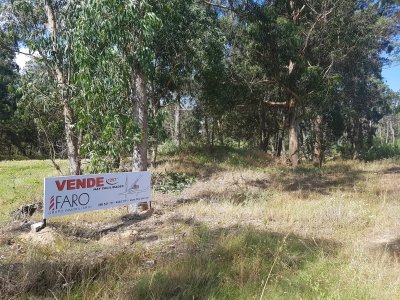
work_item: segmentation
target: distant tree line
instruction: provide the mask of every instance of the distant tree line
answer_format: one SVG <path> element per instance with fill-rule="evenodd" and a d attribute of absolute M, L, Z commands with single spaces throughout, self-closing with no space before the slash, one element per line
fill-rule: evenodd
<path fill-rule="evenodd" d="M 335 147 L 345 145 L 349 156 L 358 159 L 378 140 L 395 143 L 400 132 L 398 112 L 399 94 L 392 91 L 383 82 L 381 73 L 389 55 L 395 57 L 399 53 L 398 40 L 400 10 L 398 1 L 348 0 L 264 0 L 144 0 L 136 1 L 114 0 L 13 0 L 0 3 L 0 155 L 50 156 L 56 167 L 55 157 L 68 158 L 70 174 L 81 174 L 81 159 L 89 159 L 91 171 L 108 171 L 121 168 L 126 157 L 131 157 L 131 170 L 146 170 L 150 162 L 157 160 L 158 145 L 169 141 L 179 147 L 186 145 L 229 145 L 252 147 L 267 151 L 295 166 L 303 160 L 312 160 L 317 167 L 322 165 L 325 155 Z M 18 72 L 14 57 L 20 51 L 32 58 L 22 72 Z"/>

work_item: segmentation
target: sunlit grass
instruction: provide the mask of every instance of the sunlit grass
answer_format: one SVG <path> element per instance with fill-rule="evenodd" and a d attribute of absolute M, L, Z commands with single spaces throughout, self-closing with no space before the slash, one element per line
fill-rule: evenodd
<path fill-rule="evenodd" d="M 23 204 L 29 204 L 43 201 L 43 179 L 46 177 L 55 176 L 59 175 L 49 161 L 43 160 L 25 160 L 21 161 L 0 161 L 0 204 L 1 208 L 0 213 L 0 222 L 9 221 L 10 219 L 9 213 Z M 66 161 L 57 161 L 61 165 L 63 169 L 66 169 Z"/>
<path fill-rule="evenodd" d="M 324 299 L 400 299 L 400 293 L 400 222 L 400 161 L 386 160 L 370 163 L 347 161 L 332 161 L 319 170 L 307 163 L 295 169 L 270 162 L 260 165 L 262 155 L 246 152 L 225 153 L 220 149 L 217 155 L 204 152 L 178 153 L 160 158 L 165 161 L 157 167 L 157 172 L 174 172 L 190 174 L 196 177 L 196 182 L 178 194 L 155 194 L 154 207 L 159 214 L 125 227 L 120 231 L 93 237 L 74 235 L 73 229 L 92 231 L 111 224 L 121 224 L 121 217 L 127 213 L 124 207 L 52 219 L 53 229 L 49 234 L 55 240 L 48 244 L 33 244 L 30 234 L 0 237 L 0 258 L 3 265 L 14 265 L 13 273 L 0 273 L 0 287 L 5 284 L 21 290 L 20 299 L 39 299 L 48 298 L 71 299 L 261 299 Z M 42 176 L 55 175 L 49 163 L 33 161 L 28 166 L 26 161 L 1 163 L 2 173 L 17 179 L 6 179 L 9 186 L 15 181 L 18 187 L 27 187 L 31 191 L 7 195 L 17 205 L 27 203 L 33 193 L 42 194 Z M 156 236 L 156 241 L 135 238 L 124 239 L 123 234 L 144 234 Z M 6 217 L 13 207 L 3 206 L 2 212 Z M 41 282 L 42 286 L 35 286 L 34 281 Z M 180 205 L 170 206 L 178 200 Z"/>

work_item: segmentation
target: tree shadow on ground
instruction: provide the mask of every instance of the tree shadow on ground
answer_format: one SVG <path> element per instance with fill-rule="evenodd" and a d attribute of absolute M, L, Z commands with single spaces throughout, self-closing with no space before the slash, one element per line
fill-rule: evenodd
<path fill-rule="evenodd" d="M 0 295 L 6 299 L 13 299 L 21 294 L 30 295 L 26 298 L 34 297 L 36 299 L 51 297 L 56 298 L 53 291 L 60 291 L 63 293 L 67 292 L 66 298 L 69 298 L 69 292 L 76 284 L 90 278 L 95 279 L 102 271 L 107 263 L 104 259 L 94 259 L 89 261 L 87 258 L 83 259 L 75 258 L 74 259 L 68 258 L 48 261 L 43 257 L 28 262 L 8 263 L 0 265 Z M 48 293 L 51 289 L 51 294 Z"/>
<path fill-rule="evenodd" d="M 248 187 L 257 187 L 258 189 L 262 189 L 258 183 L 259 179 L 257 182 L 249 181 L 244 185 L 240 188 L 229 190 L 220 191 L 204 190 L 199 191 L 189 196 L 183 196 L 177 199 L 173 206 L 185 205 L 186 204 L 191 204 L 199 202 L 210 204 L 211 203 L 215 203 L 228 202 L 234 205 L 241 205 L 245 203 L 249 200 L 256 198 L 254 195 L 259 195 L 260 191 L 255 192 Z M 268 183 L 262 183 L 262 186 L 265 190 L 267 185 L 269 187 Z"/>
<path fill-rule="evenodd" d="M 94 224 L 90 223 L 79 225 L 72 225 L 68 223 L 52 223 L 48 225 L 53 228 L 64 235 L 64 236 L 71 237 L 94 240 L 98 240 L 104 236 L 110 233 L 119 231 L 132 225 L 138 223 L 151 217 L 154 213 L 154 209 L 152 208 L 140 214 L 128 214 L 121 217 L 119 222 L 116 222 L 111 224 L 107 223 L 103 224 L 98 223 Z"/>
<path fill-rule="evenodd" d="M 268 168 L 274 161 L 274 157 L 262 151 L 243 149 L 221 146 L 214 146 L 216 147 L 195 148 L 191 148 L 175 153 L 175 155 L 166 159 L 162 159 L 157 162 L 157 169 L 162 169 L 169 164 L 174 164 L 177 169 L 187 170 L 186 173 L 193 174 L 198 178 L 207 179 L 212 175 L 224 169 L 221 165 L 237 168 Z"/>
<path fill-rule="evenodd" d="M 335 255 L 341 246 L 338 242 L 321 239 L 310 239 L 291 234 L 263 231 L 237 226 L 224 229 L 208 229 L 206 225 L 190 219 L 182 219 L 182 223 L 193 225 L 193 233 L 186 242 L 187 247 L 184 255 L 173 256 L 160 263 L 155 270 L 150 271 L 139 279 L 136 284 L 125 292 L 128 298 L 137 299 L 248 299 L 261 296 L 262 284 L 268 278 L 268 288 L 272 286 L 280 286 L 281 289 L 285 289 L 289 279 L 297 272 L 323 255 Z M 298 286 L 292 286 L 291 289 L 303 290 L 308 288 L 305 283 Z M 310 287 L 308 292 L 312 293 Z M 179 222 L 179 218 L 174 221 Z"/>
<path fill-rule="evenodd" d="M 43 257 L 14 264 L 1 264 L 0 269 L 0 291 L 3 295 L 12 297 L 18 294 L 31 297 L 47 297 L 56 296 L 60 298 L 78 296 L 83 282 L 93 284 L 92 292 L 100 298 L 108 296 L 110 291 L 102 287 L 108 280 L 121 282 L 111 294 L 120 299 L 244 299 L 259 297 L 262 291 L 262 284 L 267 280 L 266 288 L 287 288 L 287 283 L 296 273 L 315 261 L 322 255 L 334 256 L 340 248 L 342 244 L 330 240 L 306 238 L 292 234 L 262 231 L 247 227 L 234 226 L 229 228 L 209 229 L 206 224 L 194 220 L 178 219 L 174 221 L 191 225 L 191 233 L 181 237 L 179 252 L 171 252 L 165 255 L 159 255 L 155 262 L 146 267 L 147 255 L 136 256 L 128 251 L 98 257 L 72 258 L 63 254 L 53 260 Z M 301 290 L 303 294 L 312 293 L 311 289 L 304 283 L 289 288 Z"/>
<path fill-rule="evenodd" d="M 172 171 L 178 173 L 187 174 L 193 176 L 197 179 L 203 180 L 207 180 L 211 178 L 215 174 L 219 172 L 223 171 L 223 168 L 217 164 L 213 163 L 202 163 L 193 161 L 189 158 L 173 158 L 175 159 L 170 159 L 158 162 L 158 166 L 155 170 L 156 172 L 163 171 L 167 173 Z"/>
<path fill-rule="evenodd" d="M 397 259 L 399 259 L 400 257 L 400 237 L 398 237 L 376 245 L 375 250 L 383 251 L 384 252 L 388 253 L 393 257 Z"/>
<path fill-rule="evenodd" d="M 386 174 L 400 174 L 400 167 L 392 167 L 390 168 L 386 169 L 381 173 Z"/>
<path fill-rule="evenodd" d="M 300 191 L 313 192 L 326 195 L 336 190 L 345 190 L 352 189 L 356 183 L 363 178 L 363 172 L 355 169 L 348 165 L 328 165 L 320 169 L 311 167 L 310 168 L 304 167 L 298 167 L 294 169 L 287 169 L 272 176 L 273 185 L 279 189 L 290 192 Z"/>

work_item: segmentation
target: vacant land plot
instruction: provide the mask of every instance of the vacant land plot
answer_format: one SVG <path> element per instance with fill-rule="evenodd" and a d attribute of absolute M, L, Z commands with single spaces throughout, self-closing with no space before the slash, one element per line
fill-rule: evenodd
<path fill-rule="evenodd" d="M 182 153 L 166 157 L 153 171 L 155 175 L 155 189 L 152 210 L 135 216 L 127 214 L 126 208 L 117 208 L 109 210 L 52 219 L 48 228 L 37 234 L 29 233 L 29 225 L 40 218 L 40 213 L 35 213 L 31 219 L 12 221 L 10 212 L 25 203 L 31 203 L 41 199 L 42 176 L 57 175 L 46 161 L 0 162 L 2 186 L 0 190 L 0 292 L 2 298 L 39 299 L 307 299 L 400 299 L 400 293 L 400 161 L 388 160 L 371 163 L 344 161 L 330 162 L 321 169 L 305 165 L 294 169 L 277 165 L 267 155 L 257 152 L 225 151 L 212 153 Z"/>

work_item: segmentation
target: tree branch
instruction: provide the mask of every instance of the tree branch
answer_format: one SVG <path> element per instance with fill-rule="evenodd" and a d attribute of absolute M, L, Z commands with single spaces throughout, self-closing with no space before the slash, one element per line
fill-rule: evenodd
<path fill-rule="evenodd" d="M 200 0 L 204 3 L 208 5 L 209 5 L 220 8 L 226 10 L 234 11 L 233 10 L 233 8 L 231 7 L 216 3 L 214 3 L 210 1 L 204 0 Z"/>
<path fill-rule="evenodd" d="M 263 101 L 263 102 L 270 106 L 275 107 L 288 107 L 288 105 L 287 101 L 283 102 L 264 100 Z"/>

